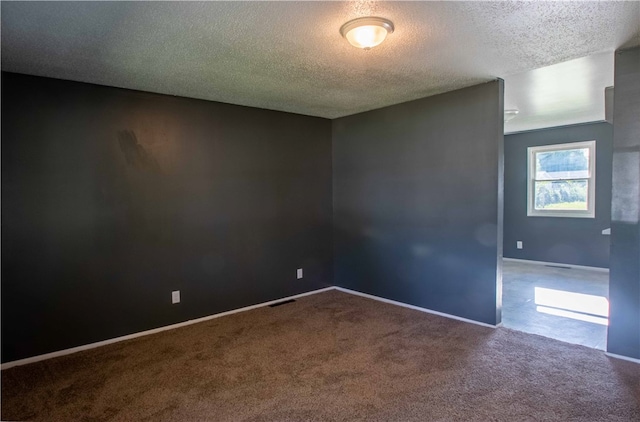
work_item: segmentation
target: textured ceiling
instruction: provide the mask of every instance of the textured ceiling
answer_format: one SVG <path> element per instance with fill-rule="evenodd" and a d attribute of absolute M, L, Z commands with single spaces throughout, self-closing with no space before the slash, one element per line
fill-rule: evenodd
<path fill-rule="evenodd" d="M 431 95 L 569 60 L 640 43 L 640 2 L 389 2 L 357 1 L 353 2 L 108 2 L 76 2 L 68 3 L 2 2 L 2 70 L 11 71 L 211 100 L 331 118 L 339 117 Z M 393 20 L 396 29 L 381 46 L 369 51 L 359 50 L 349 45 L 339 34 L 339 27 L 349 19 L 367 15 L 377 15 Z"/>

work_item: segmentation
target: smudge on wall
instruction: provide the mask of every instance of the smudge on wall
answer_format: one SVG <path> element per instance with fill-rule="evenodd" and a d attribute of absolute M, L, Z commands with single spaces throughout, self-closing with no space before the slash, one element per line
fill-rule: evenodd
<path fill-rule="evenodd" d="M 147 151 L 138 141 L 135 133 L 130 130 L 122 130 L 118 132 L 118 139 L 120 148 L 128 165 L 141 170 L 149 171 L 153 173 L 161 173 L 161 169 L 157 161 L 150 152 Z"/>

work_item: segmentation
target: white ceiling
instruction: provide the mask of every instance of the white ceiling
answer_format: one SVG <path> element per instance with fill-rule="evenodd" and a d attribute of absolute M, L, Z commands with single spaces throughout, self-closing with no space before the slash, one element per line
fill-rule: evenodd
<path fill-rule="evenodd" d="M 640 2 L 382 2 L 362 0 L 353 2 L 44 2 L 2 2 L 2 66 L 3 70 L 231 103 L 331 118 L 339 117 L 448 91 L 501 77 L 506 80 L 507 104 L 521 109 L 519 120 L 541 125 L 536 114 L 557 115 L 558 110 L 541 107 L 534 96 L 525 93 L 520 101 L 517 93 L 548 82 L 555 88 L 541 87 L 548 99 L 557 94 L 558 83 L 550 76 L 516 76 L 525 71 L 599 53 L 610 52 L 622 45 L 640 45 Z M 339 35 L 339 27 L 351 18 L 373 14 L 393 20 L 396 29 L 381 46 L 366 52 L 352 47 Z M 511 80 L 518 81 L 519 88 L 510 88 Z"/>
<path fill-rule="evenodd" d="M 505 133 L 515 132 L 549 127 L 605 120 L 605 88 L 614 85 L 614 52 L 606 52 L 568 61 L 553 65 L 505 77 L 505 109 L 516 109 L 520 111 L 516 117 L 505 123 Z"/>

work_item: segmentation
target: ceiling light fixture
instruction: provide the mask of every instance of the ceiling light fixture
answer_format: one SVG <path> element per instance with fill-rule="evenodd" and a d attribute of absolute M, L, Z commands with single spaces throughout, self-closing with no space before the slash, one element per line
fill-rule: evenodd
<path fill-rule="evenodd" d="M 506 109 L 504 112 L 504 121 L 505 123 L 511 120 L 517 116 L 519 112 L 519 110 L 517 109 Z"/>
<path fill-rule="evenodd" d="M 367 50 L 376 46 L 383 42 L 388 34 L 393 33 L 394 29 L 393 23 L 386 19 L 378 17 L 362 17 L 350 21 L 346 23 L 340 28 L 340 32 L 343 37 L 347 39 L 349 43 L 355 47 L 361 48 Z"/>

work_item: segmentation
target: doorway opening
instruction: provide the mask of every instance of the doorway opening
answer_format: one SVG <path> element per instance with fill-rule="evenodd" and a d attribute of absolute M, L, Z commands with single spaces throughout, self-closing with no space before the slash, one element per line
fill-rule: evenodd
<path fill-rule="evenodd" d="M 505 259 L 503 263 L 503 299 L 502 318 L 503 326 L 508 328 L 553 338 L 559 340 L 602 350 L 606 350 L 607 331 L 609 310 L 608 293 L 609 273 L 601 270 L 569 267 L 561 264 L 555 265 Z"/>
<path fill-rule="evenodd" d="M 502 323 L 505 327 L 603 350 L 607 350 L 607 334 L 609 319 L 609 232 L 611 224 L 611 197 L 613 154 L 613 129 L 609 114 L 613 81 L 614 58 L 612 52 L 589 56 L 507 77 L 504 81 L 504 109 L 516 110 L 505 123 L 504 156 L 504 205 L 502 291 Z"/>

